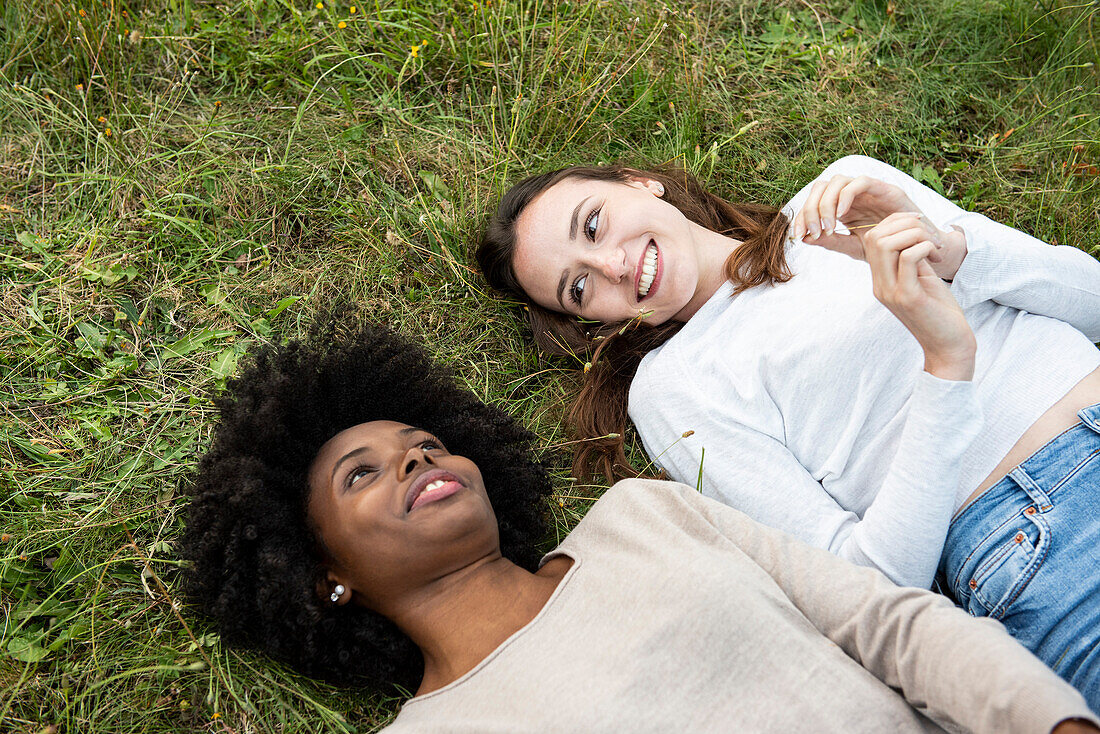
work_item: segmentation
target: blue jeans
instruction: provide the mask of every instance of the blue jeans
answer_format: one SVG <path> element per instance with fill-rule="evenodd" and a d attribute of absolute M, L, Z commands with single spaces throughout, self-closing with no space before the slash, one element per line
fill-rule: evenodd
<path fill-rule="evenodd" d="M 974 616 L 987 616 L 1001 621 L 1012 635 L 1083 694 L 1093 710 L 1100 712 L 1100 403 L 1078 412 L 1081 422 L 1053 439 L 980 496 L 951 522 L 936 582 L 957 604 Z"/>

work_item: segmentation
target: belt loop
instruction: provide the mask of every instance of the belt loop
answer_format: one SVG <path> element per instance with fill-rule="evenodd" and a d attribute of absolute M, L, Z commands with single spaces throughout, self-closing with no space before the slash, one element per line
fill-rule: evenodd
<path fill-rule="evenodd" d="M 1084 408 L 1077 413 L 1078 416 L 1084 424 L 1094 431 L 1100 434 L 1100 403 Z"/>
<path fill-rule="evenodd" d="M 1022 466 L 1017 466 L 1008 474 L 1024 491 L 1041 512 L 1051 509 L 1053 505 L 1049 497 L 1039 485 L 1023 470 Z"/>

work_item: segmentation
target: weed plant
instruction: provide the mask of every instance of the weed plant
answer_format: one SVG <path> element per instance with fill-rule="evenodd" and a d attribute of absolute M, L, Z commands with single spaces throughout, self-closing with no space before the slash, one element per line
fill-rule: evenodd
<path fill-rule="evenodd" d="M 503 405 L 536 430 L 559 467 L 552 511 L 565 534 L 603 488 L 569 480 L 561 408 L 582 363 L 536 355 L 514 305 L 490 295 L 472 267 L 471 248 L 482 220 L 507 185 L 524 174 L 584 161 L 674 162 L 700 175 L 726 197 L 780 204 L 831 161 L 854 151 L 884 159 L 966 206 L 1048 240 L 1094 253 L 1100 248 L 1100 7 L 1095 2 L 1000 0 L 701 2 L 668 6 L 657 0 L 381 0 L 360 6 L 298 0 L 81 0 L 7 0 L 0 21 L 0 730 L 20 732 L 368 732 L 386 724 L 400 701 L 325 687 L 254 654 L 223 648 L 207 624 L 180 603 L 178 559 L 173 551 L 183 504 L 179 484 L 210 437 L 211 399 L 252 343 L 298 334 L 310 317 L 339 299 L 423 342 L 483 399 Z"/>

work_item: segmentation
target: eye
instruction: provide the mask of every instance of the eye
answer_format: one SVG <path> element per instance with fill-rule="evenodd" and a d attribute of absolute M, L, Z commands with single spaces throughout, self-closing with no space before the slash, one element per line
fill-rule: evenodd
<path fill-rule="evenodd" d="M 428 439 L 420 442 L 420 448 L 426 451 L 437 450 L 441 450 L 442 447 L 437 440 L 433 439 Z"/>
<path fill-rule="evenodd" d="M 569 290 L 570 299 L 579 307 L 582 303 L 583 295 L 587 278 L 587 274 L 577 279 Z"/>
<path fill-rule="evenodd" d="M 585 235 L 594 242 L 598 227 L 601 209 L 597 208 L 590 213 L 585 221 L 584 228 Z"/>
<path fill-rule="evenodd" d="M 349 487 L 353 485 L 358 481 L 375 473 L 375 469 L 368 466 L 359 466 L 354 469 L 348 474 L 347 481 L 347 486 Z"/>

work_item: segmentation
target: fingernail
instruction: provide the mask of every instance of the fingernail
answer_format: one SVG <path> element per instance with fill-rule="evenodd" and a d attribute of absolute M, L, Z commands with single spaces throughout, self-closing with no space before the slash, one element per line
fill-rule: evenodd
<path fill-rule="evenodd" d="M 826 234 L 831 235 L 834 233 L 834 222 L 830 219 L 823 219 L 823 228 Z"/>
<path fill-rule="evenodd" d="M 817 239 L 820 234 L 820 224 L 812 221 L 808 224 L 812 240 L 813 239 Z"/>

